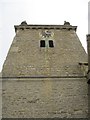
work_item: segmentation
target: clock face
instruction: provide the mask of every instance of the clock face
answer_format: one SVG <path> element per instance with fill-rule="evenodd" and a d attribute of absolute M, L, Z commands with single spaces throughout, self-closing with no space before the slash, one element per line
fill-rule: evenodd
<path fill-rule="evenodd" d="M 42 31 L 40 34 L 41 37 L 42 35 L 42 38 L 48 38 L 52 37 L 54 33 L 49 30 L 44 30 L 46 31 Z"/>

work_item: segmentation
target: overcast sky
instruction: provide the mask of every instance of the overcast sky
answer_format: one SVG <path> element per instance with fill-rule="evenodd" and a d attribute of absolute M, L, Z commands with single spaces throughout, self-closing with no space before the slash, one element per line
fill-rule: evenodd
<path fill-rule="evenodd" d="M 88 1 L 90 0 L 0 0 L 0 71 L 1 71 L 3 63 L 4 63 L 6 56 L 12 42 L 14 35 L 15 37 L 14 25 L 19 25 L 22 21 L 26 20 L 28 24 L 57 24 L 61 25 L 65 22 L 63 21 L 68 21 L 74 26 L 78 26 L 77 31 L 77 33 L 83 46 L 84 46 L 85 50 L 87 50 L 86 45 L 86 35 L 88 32 Z"/>

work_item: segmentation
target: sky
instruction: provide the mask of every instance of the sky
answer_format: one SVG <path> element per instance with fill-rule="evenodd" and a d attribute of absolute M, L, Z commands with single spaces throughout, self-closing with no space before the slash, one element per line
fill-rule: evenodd
<path fill-rule="evenodd" d="M 0 0 L 0 71 L 2 70 L 2 66 L 5 60 L 9 49 L 15 35 L 14 25 L 18 25 L 21 24 L 22 21 L 27 21 L 28 24 L 54 24 L 61 25 L 65 22 L 63 21 L 69 21 L 71 25 L 75 26 L 79 26 L 77 28 L 77 34 L 82 44 L 86 51 L 87 51 L 86 36 L 88 33 L 88 4 L 89 0 Z"/>

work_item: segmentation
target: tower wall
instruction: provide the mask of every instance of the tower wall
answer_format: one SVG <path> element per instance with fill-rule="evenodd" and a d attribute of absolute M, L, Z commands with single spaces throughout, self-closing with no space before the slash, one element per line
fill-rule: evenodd
<path fill-rule="evenodd" d="M 15 26 L 16 36 L 15 36 L 11 46 L 4 64 L 2 72 L 3 80 L 2 86 L 3 90 L 2 97 L 3 95 L 3 105 L 2 112 L 3 118 L 53 118 L 57 117 L 62 118 L 87 118 L 88 110 L 88 99 L 87 95 L 88 91 L 86 75 L 87 71 L 87 67 L 83 64 L 87 62 L 87 55 L 79 40 L 79 39 L 76 33 L 76 26 L 72 26 L 67 22 L 66 21 L 64 25 L 27 25 L 25 22 L 18 26 Z M 41 40 L 45 41 L 45 47 L 40 47 L 40 42 Z M 50 47 L 49 44 L 49 40 L 53 40 L 54 47 Z"/>
<path fill-rule="evenodd" d="M 14 38 L 14 39 L 10 48 L 4 64 L 3 67 L 3 71 L 2 69 L 3 74 L 1 74 L 5 77 L 18 77 L 45 76 L 83 76 L 83 75 L 85 71 L 81 70 L 81 65 L 80 67 L 79 63 L 83 63 L 87 62 L 87 55 L 79 40 L 79 39 L 75 31 L 76 27 L 69 25 L 68 27 L 67 25 L 47 26 L 41 25 L 43 26 L 37 25 L 39 26 L 32 26 L 27 25 L 25 26 L 19 25 L 21 26 L 15 26 L 16 31 L 16 35 Z M 53 40 L 54 46 L 53 48 L 47 46 L 45 47 L 40 47 L 40 40 L 44 40 L 48 42 L 48 39 L 51 40 Z M 43 38 L 42 33 L 43 32 L 50 30 L 48 31 L 50 31 L 52 35 L 50 38 Z"/>
<path fill-rule="evenodd" d="M 2 116 L 6 118 L 56 118 L 54 117 L 63 118 L 87 118 L 88 108 L 87 88 L 86 78 L 30 78 L 26 79 L 24 78 L 20 78 L 18 79 L 5 79 L 3 83 L 3 107 L 2 111 L 3 115 Z"/>

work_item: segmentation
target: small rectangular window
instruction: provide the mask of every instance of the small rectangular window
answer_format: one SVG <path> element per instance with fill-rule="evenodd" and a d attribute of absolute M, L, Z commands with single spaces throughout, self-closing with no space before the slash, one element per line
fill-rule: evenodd
<path fill-rule="evenodd" d="M 41 40 L 40 43 L 40 47 L 45 47 L 45 40 Z"/>
<path fill-rule="evenodd" d="M 49 40 L 49 47 L 54 47 L 54 45 L 52 40 Z"/>

